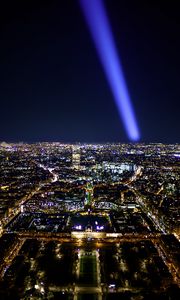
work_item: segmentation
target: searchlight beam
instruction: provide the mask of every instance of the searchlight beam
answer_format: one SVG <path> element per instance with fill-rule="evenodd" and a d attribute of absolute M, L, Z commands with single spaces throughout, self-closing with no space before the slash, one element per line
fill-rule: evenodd
<path fill-rule="evenodd" d="M 114 41 L 111 30 L 106 13 L 102 0 L 79 0 L 80 5 L 89 29 L 97 51 L 112 92 L 119 114 L 123 121 L 125 129 L 130 140 L 133 141 L 138 141 L 140 137 L 138 128 L 130 98 L 126 84 L 120 60 L 119 60 Z"/>

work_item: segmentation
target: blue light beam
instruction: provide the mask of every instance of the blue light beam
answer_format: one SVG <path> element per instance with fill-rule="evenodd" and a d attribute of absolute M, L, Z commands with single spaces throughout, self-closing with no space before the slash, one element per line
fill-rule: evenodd
<path fill-rule="evenodd" d="M 133 110 L 130 98 L 123 73 L 122 68 L 116 49 L 111 30 L 106 13 L 102 0 L 79 0 L 80 5 L 88 26 L 98 54 L 108 81 L 112 91 L 119 114 L 123 121 L 125 129 L 130 140 L 133 141 L 139 141 L 140 136 L 137 124 Z"/>

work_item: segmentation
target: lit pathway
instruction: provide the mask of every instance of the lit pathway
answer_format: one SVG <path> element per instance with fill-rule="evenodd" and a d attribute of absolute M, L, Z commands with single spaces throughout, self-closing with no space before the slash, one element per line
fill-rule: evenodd
<path fill-rule="evenodd" d="M 83 276 L 83 265 L 82 267 L 83 262 L 83 258 L 87 256 L 88 257 L 92 257 L 92 259 L 95 258 L 95 261 L 96 265 L 94 269 L 93 267 L 93 274 L 91 274 L 95 277 L 94 283 L 95 281 L 94 286 L 83 285 L 79 284 L 75 285 L 74 293 L 74 297 L 73 300 L 78 300 L 78 295 L 81 294 L 97 294 L 98 296 L 98 300 L 102 300 L 102 296 L 101 279 L 100 268 L 99 259 L 99 255 L 98 250 L 94 250 L 87 253 L 83 250 L 79 250 L 78 257 L 78 261 L 76 271 L 77 279 L 79 279 L 82 274 Z"/>
<path fill-rule="evenodd" d="M 165 250 L 160 242 L 160 241 L 155 240 L 157 241 L 154 241 L 154 245 L 158 252 L 159 256 L 160 256 L 167 267 L 172 276 L 174 280 L 180 288 L 180 274 L 179 274 L 177 269 L 174 264 L 172 258 Z"/>
<path fill-rule="evenodd" d="M 9 217 L 4 217 L 1 221 L 2 231 L 0 235 L 0 237 L 3 233 L 3 231 L 4 227 L 8 225 L 21 211 L 23 208 L 21 207 L 36 194 L 41 190 L 41 188 L 45 186 L 50 183 L 53 183 L 59 180 L 59 176 L 55 173 L 53 168 L 48 168 L 41 164 L 34 163 L 38 164 L 36 165 L 46 171 L 50 171 L 49 172 L 52 176 L 51 178 L 44 182 L 40 182 L 31 192 L 24 196 L 20 199 L 16 201 L 15 206 L 16 207 L 12 207 L 11 213 L 7 216 Z"/>
<path fill-rule="evenodd" d="M 14 246 L 9 252 L 5 258 L 3 263 L 0 267 L 0 278 L 2 278 L 10 265 L 11 265 L 13 260 L 18 254 L 24 243 L 26 239 L 20 239 L 22 240 L 18 240 L 16 244 Z"/>

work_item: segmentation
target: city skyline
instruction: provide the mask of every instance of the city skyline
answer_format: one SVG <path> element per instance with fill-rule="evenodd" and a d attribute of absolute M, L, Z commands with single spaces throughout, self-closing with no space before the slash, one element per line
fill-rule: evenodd
<path fill-rule="evenodd" d="M 65 144 L 57 143 L 45 143 L 27 144 L 23 143 L 13 144 L 0 143 L 0 277 L 0 298 L 6 300 L 37 300 L 41 299 L 82 300 L 111 300 L 122 299 L 127 300 L 148 299 L 178 300 L 180 293 L 180 258 L 179 254 L 180 244 L 180 212 L 179 208 L 180 182 L 179 162 L 180 158 L 180 145 L 150 144 Z"/>

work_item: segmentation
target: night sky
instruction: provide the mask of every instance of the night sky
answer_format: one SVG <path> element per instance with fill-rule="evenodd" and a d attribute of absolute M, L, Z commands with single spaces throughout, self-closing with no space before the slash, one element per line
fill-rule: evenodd
<path fill-rule="evenodd" d="M 12 1 L 1 1 L 0 14 L 1 27 L 0 32 L 0 95 L 1 103 L 0 126 L 0 141 L 17 142 L 59 141 L 64 142 L 129 142 L 116 108 L 112 94 L 105 76 L 88 29 L 77 0 L 41 1 L 36 0 Z M 104 0 L 105 5 L 124 72 L 129 91 L 140 129 L 142 142 L 154 142 L 179 143 L 180 133 L 180 14 L 176 1 L 168 1 L 168 5 L 161 1 L 153 1 L 159 3 L 153 4 L 152 1 Z"/>

